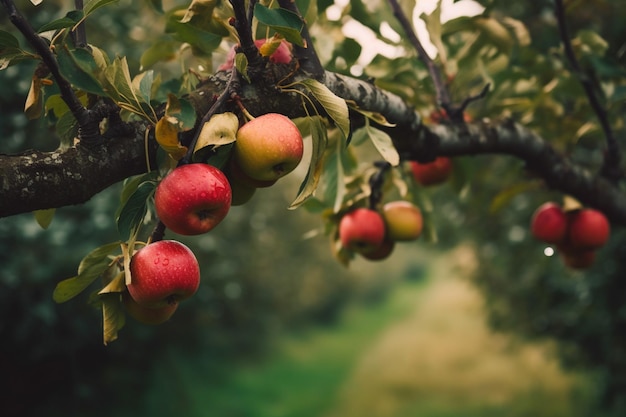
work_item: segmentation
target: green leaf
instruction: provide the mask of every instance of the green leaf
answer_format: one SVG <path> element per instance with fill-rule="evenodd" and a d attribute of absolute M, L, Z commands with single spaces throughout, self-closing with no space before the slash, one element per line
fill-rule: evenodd
<path fill-rule="evenodd" d="M 160 39 L 155 42 L 147 49 L 142 53 L 140 60 L 140 69 L 143 70 L 152 66 L 159 62 L 166 62 L 175 58 L 179 47 L 179 42 L 171 40 Z"/>
<path fill-rule="evenodd" d="M 278 9 L 271 9 L 259 3 L 256 3 L 254 9 L 254 15 L 258 20 L 260 22 L 270 27 L 280 34 L 284 36 L 287 41 L 304 47 L 305 45 L 301 35 L 301 31 L 304 25 L 302 19 L 296 14 L 288 10 L 280 8 Z"/>
<path fill-rule="evenodd" d="M 145 0 L 146 3 L 154 10 L 160 13 L 164 13 L 164 10 L 162 4 L 162 0 Z"/>
<path fill-rule="evenodd" d="M 386 133 L 370 126 L 368 119 L 366 119 L 366 127 L 369 138 L 383 158 L 393 166 L 398 166 L 400 162 L 400 157 L 394 145 L 390 136 Z"/>
<path fill-rule="evenodd" d="M 74 145 L 74 140 L 78 135 L 78 123 L 71 112 L 67 111 L 58 118 L 56 125 L 56 133 L 59 138 L 61 142 L 61 146 L 64 150 Z"/>
<path fill-rule="evenodd" d="M 82 11 L 73 10 L 67 13 L 65 17 L 58 19 L 43 25 L 36 31 L 39 33 L 58 30 L 67 28 L 72 27 L 78 23 L 82 19 L 84 15 Z"/>
<path fill-rule="evenodd" d="M 344 138 L 348 138 L 350 131 L 349 109 L 345 100 L 336 95 L 322 83 L 314 79 L 306 79 L 301 81 L 325 110 L 340 130 Z"/>
<path fill-rule="evenodd" d="M 243 53 L 237 53 L 235 56 L 235 67 L 238 72 L 250 83 L 251 81 L 248 74 L 248 60 L 245 54 Z"/>
<path fill-rule="evenodd" d="M 321 119 L 317 118 L 307 118 L 311 135 L 312 144 L 311 155 L 311 159 L 308 171 L 300 187 L 298 194 L 288 209 L 295 209 L 304 203 L 307 199 L 311 197 L 317 188 L 323 169 L 323 158 L 328 142 L 327 131 Z"/>
<path fill-rule="evenodd" d="M 125 317 L 123 305 L 120 293 L 108 293 L 100 296 L 102 304 L 103 320 L 103 340 L 104 346 L 118 338 L 118 332 L 122 329 L 125 324 Z"/>
<path fill-rule="evenodd" d="M 88 2 L 87 2 L 84 7 L 85 16 L 88 16 L 97 10 L 110 4 L 119 2 L 119 0 L 93 0 Z"/>
<path fill-rule="evenodd" d="M 125 272 L 121 271 L 116 274 L 113 279 L 112 279 L 97 293 L 100 295 L 112 293 L 121 293 L 126 290 L 125 279 Z M 119 271 L 119 270 L 116 265 L 115 269 Z"/>
<path fill-rule="evenodd" d="M 218 48 L 222 40 L 222 36 L 217 35 L 203 30 L 189 24 L 182 23 L 173 19 L 170 19 L 167 24 L 166 32 L 172 33 L 172 35 L 175 39 L 182 42 L 186 42 L 201 51 L 204 55 L 209 55 Z"/>
<path fill-rule="evenodd" d="M 105 94 L 100 84 L 96 79 L 93 74 L 97 72 L 98 68 L 92 55 L 86 49 L 77 49 L 71 52 L 66 48 L 60 48 L 57 55 L 60 71 L 68 81 L 77 88 L 96 95 L 104 96 Z"/>
<path fill-rule="evenodd" d="M 119 242 L 114 242 L 102 246 L 94 250 L 84 257 L 79 265 L 77 276 L 66 279 L 58 283 L 53 292 L 53 300 L 58 303 L 66 302 L 76 296 L 97 279 L 100 275 L 106 271 L 110 263 L 108 256 L 117 248 L 119 248 Z"/>
<path fill-rule="evenodd" d="M 40 227 L 47 229 L 51 223 L 55 215 L 56 209 L 52 208 L 53 209 L 37 210 L 33 212 L 36 220 Z"/>
<path fill-rule="evenodd" d="M 19 42 L 17 38 L 10 33 L 2 30 L 0 30 L 0 51 L 4 52 L 4 48 L 11 49 L 19 49 Z"/>
<path fill-rule="evenodd" d="M 120 205 L 118 209 L 116 214 L 116 218 L 118 218 L 120 214 L 122 209 L 129 199 L 135 192 L 139 186 L 141 184 L 147 181 L 154 181 L 158 175 L 158 171 L 154 171 L 146 173 L 129 178 L 124 181 L 124 183 L 120 197 Z"/>
<path fill-rule="evenodd" d="M 134 77 L 132 83 L 134 92 L 139 101 L 149 104 L 151 99 L 152 87 L 154 80 L 154 70 L 150 70 L 145 72 L 141 73 Z"/>
<path fill-rule="evenodd" d="M 142 223 L 147 212 L 147 207 L 148 200 L 152 195 L 156 187 L 155 183 L 151 181 L 147 181 L 140 184 L 124 205 L 117 220 L 117 226 L 120 236 L 123 241 L 127 241 L 130 237 L 134 235 L 137 229 Z"/>

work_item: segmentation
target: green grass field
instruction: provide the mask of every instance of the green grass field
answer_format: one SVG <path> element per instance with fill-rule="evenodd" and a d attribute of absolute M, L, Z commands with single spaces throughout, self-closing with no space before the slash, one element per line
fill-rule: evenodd
<path fill-rule="evenodd" d="M 479 294 L 460 275 L 468 268 L 466 255 L 459 253 L 432 263 L 425 281 L 402 281 L 380 302 L 370 305 L 353 305 L 343 313 L 338 323 L 283 336 L 276 343 L 271 355 L 261 361 L 231 364 L 218 358 L 206 358 L 192 362 L 180 355 L 173 355 L 152 380 L 157 381 L 147 401 L 150 415 L 168 415 L 238 417 L 407 417 L 497 416 L 572 417 L 584 402 L 584 386 L 580 377 L 563 373 L 551 355 L 549 347 L 516 342 L 508 336 L 495 334 L 486 327 Z"/>

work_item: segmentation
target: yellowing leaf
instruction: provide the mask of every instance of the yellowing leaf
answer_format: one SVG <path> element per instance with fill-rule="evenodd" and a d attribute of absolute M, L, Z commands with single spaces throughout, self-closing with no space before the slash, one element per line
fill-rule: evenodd
<path fill-rule="evenodd" d="M 194 150 L 194 153 L 207 148 L 213 148 L 232 143 L 236 140 L 236 134 L 239 127 L 239 121 L 237 117 L 234 113 L 226 112 L 227 113 L 216 114 L 212 116 L 210 120 L 203 125 Z"/>
<path fill-rule="evenodd" d="M 121 293 L 126 290 L 125 279 L 125 275 L 124 271 L 121 271 L 101 290 L 98 293 L 99 295 L 111 293 Z"/>
<path fill-rule="evenodd" d="M 336 95 L 325 85 L 314 79 L 306 79 L 301 82 L 311 93 L 331 118 L 339 129 L 345 138 L 348 138 L 350 131 L 349 109 L 345 100 Z"/>
<path fill-rule="evenodd" d="M 160 146 L 175 160 L 179 160 L 184 157 L 187 151 L 186 147 L 181 145 L 178 138 L 178 134 L 179 132 L 177 119 L 170 117 L 162 117 L 157 123 L 155 129 L 155 137 Z"/>
<path fill-rule="evenodd" d="M 42 83 L 40 78 L 35 75 L 32 79 L 30 88 L 25 104 L 24 111 L 28 119 L 32 120 L 36 119 L 40 117 L 42 113 L 43 104 Z"/>
<path fill-rule="evenodd" d="M 51 223 L 54 217 L 56 209 L 52 209 L 38 210 L 34 211 L 34 215 L 37 222 L 42 229 L 47 229 Z"/>
<path fill-rule="evenodd" d="M 317 188 L 322 173 L 323 163 L 323 156 L 325 152 L 328 140 L 326 129 L 321 118 L 308 118 L 312 143 L 311 158 L 307 174 L 300 187 L 299 193 L 288 209 L 294 209 L 306 202 L 309 197 L 311 197 Z"/>
<path fill-rule="evenodd" d="M 125 325 L 125 316 L 120 293 L 110 293 L 101 295 L 103 318 L 103 343 L 105 345 L 117 339 L 119 330 Z"/>
<path fill-rule="evenodd" d="M 370 139 L 376 148 L 383 158 L 393 166 L 398 166 L 400 162 L 400 158 L 398 153 L 396 149 L 393 144 L 391 137 L 386 133 L 378 129 L 372 127 L 366 122 L 366 127 Z"/>

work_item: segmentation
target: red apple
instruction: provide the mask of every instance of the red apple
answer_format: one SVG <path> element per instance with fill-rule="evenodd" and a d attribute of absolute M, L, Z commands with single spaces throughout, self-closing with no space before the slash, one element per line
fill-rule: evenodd
<path fill-rule="evenodd" d="M 162 308 L 190 297 L 197 291 L 200 280 L 200 269 L 196 258 L 192 251 L 182 243 L 171 240 L 161 240 L 145 246 L 133 255 L 130 262 L 131 282 L 127 287 L 130 296 L 141 306 L 147 308 Z"/>
<path fill-rule="evenodd" d="M 422 232 L 423 228 L 423 217 L 420 209 L 408 201 L 399 201 L 387 202 L 383 207 L 382 211 L 386 226 L 387 238 L 393 241 L 410 241 L 418 239 Z"/>
<path fill-rule="evenodd" d="M 236 163 L 247 176 L 257 181 L 275 181 L 294 170 L 301 161 L 303 153 L 303 141 L 300 131 L 290 119 L 282 114 L 270 113 L 258 117 L 246 123 L 238 130 L 234 150 L 234 155 Z"/>
<path fill-rule="evenodd" d="M 273 41 L 268 43 L 266 39 L 259 39 L 254 41 L 262 56 L 269 56 L 270 63 L 279 64 L 289 64 L 292 59 L 292 47 L 290 43 L 284 40 L 280 41 L 276 49 L 272 51 L 275 46 L 273 45 Z M 234 45 L 229 51 L 225 59 L 225 62 L 221 64 L 218 68 L 219 71 L 228 70 L 233 68 L 238 45 Z"/>
<path fill-rule="evenodd" d="M 568 228 L 568 218 L 561 206 L 553 202 L 547 202 L 538 207 L 533 214 L 531 221 L 531 234 L 537 239 L 544 242 L 554 244 L 558 244 L 564 241 L 566 237 Z"/>
<path fill-rule="evenodd" d="M 383 260 L 389 257 L 393 251 L 395 247 L 395 242 L 386 238 L 381 244 L 381 245 L 376 248 L 371 252 L 361 253 L 363 257 L 369 260 L 377 261 L 379 260 Z"/>
<path fill-rule="evenodd" d="M 440 184 L 444 182 L 449 178 L 452 171 L 452 164 L 450 158 L 446 157 L 437 157 L 434 161 L 427 163 L 420 163 L 416 161 L 410 161 L 410 166 L 415 180 L 422 185 L 426 186 Z"/>
<path fill-rule="evenodd" d="M 158 217 L 168 229 L 176 233 L 184 235 L 195 235 L 205 233 L 212 229 L 223 220 L 230 208 L 232 195 L 230 185 L 225 175 L 218 169 L 210 165 L 202 163 L 194 163 L 177 167 L 159 183 L 155 193 L 155 206 Z"/>
<path fill-rule="evenodd" d="M 385 225 L 382 217 L 377 211 L 364 208 L 358 208 L 345 214 L 341 219 L 339 223 L 339 238 L 343 246 L 348 249 L 364 254 L 369 252 L 373 252 L 380 247 L 385 238 Z"/>
<path fill-rule="evenodd" d="M 608 240 L 610 233 L 610 225 L 605 215 L 598 210 L 587 208 L 570 212 L 569 235 L 569 243 L 576 248 L 592 249 L 596 249 L 604 245 Z"/>
<path fill-rule="evenodd" d="M 596 255 L 595 250 L 574 250 L 570 248 L 560 248 L 559 252 L 564 264 L 569 267 L 575 269 L 586 269 L 590 267 L 594 263 Z"/>
<path fill-rule="evenodd" d="M 132 298 L 128 292 L 124 292 L 122 295 L 122 299 L 125 309 L 129 316 L 130 316 L 139 322 L 144 324 L 153 325 L 161 324 L 170 319 L 178 307 L 178 302 L 175 301 L 162 307 L 150 308 L 144 307 L 140 305 Z"/>

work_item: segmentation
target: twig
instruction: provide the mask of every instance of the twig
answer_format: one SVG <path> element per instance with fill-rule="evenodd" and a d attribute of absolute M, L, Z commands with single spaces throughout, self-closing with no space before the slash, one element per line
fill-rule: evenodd
<path fill-rule="evenodd" d="M 77 26 L 73 34 L 74 45 L 78 48 L 87 48 L 87 39 L 84 21 L 81 21 Z M 75 0 L 75 4 L 76 10 L 80 10 L 80 11 L 84 10 L 84 4 L 83 0 Z"/>
<path fill-rule="evenodd" d="M 381 201 L 383 196 L 382 193 L 382 187 L 383 187 L 386 174 L 391 168 L 391 164 L 385 161 L 374 161 L 374 166 L 378 168 L 378 171 L 372 175 L 369 179 L 369 184 L 371 192 L 369 198 L 369 209 L 375 210 L 378 205 Z"/>
<path fill-rule="evenodd" d="M 251 29 L 251 22 L 248 18 L 244 0 L 230 0 L 235 16 L 234 22 L 232 23 L 239 36 L 240 48 L 248 60 L 248 75 L 251 80 L 258 79 L 261 70 L 265 65 L 263 58 L 260 54 L 258 48 L 255 46 L 253 36 Z"/>
<path fill-rule="evenodd" d="M 75 94 L 70 83 L 61 75 L 57 61 L 46 42 L 35 31 L 29 23 L 17 9 L 12 0 L 0 0 L 8 12 L 10 20 L 15 27 L 21 32 L 29 43 L 36 51 L 46 65 L 59 86 L 60 93 L 62 98 L 69 108 L 81 128 L 81 139 L 93 142 L 95 138 L 99 138 L 98 123 L 94 123 L 93 118 L 89 110 L 84 107 Z"/>
<path fill-rule="evenodd" d="M 294 54 L 297 59 L 301 69 L 305 70 L 307 72 L 313 77 L 319 80 L 323 79 L 325 72 L 318 55 L 313 46 L 312 40 L 305 21 L 297 6 L 296 2 L 291 0 L 278 0 L 280 7 L 290 11 L 298 15 L 303 23 L 301 35 L 305 43 L 304 47 L 298 45 L 294 45 Z"/>
<path fill-rule="evenodd" d="M 434 84 L 437 96 L 437 103 L 446 110 L 447 114 L 455 113 L 452 108 L 452 104 L 449 92 L 442 78 L 440 69 L 436 65 L 434 61 L 430 58 L 416 34 L 411 23 L 403 11 L 397 0 L 389 0 L 394 15 L 403 28 L 411 43 L 418 53 L 419 59 L 425 64 Z"/>
<path fill-rule="evenodd" d="M 621 153 L 608 119 L 607 111 L 600 103 L 593 85 L 588 75 L 581 68 L 574 52 L 566 25 L 565 12 L 564 6 L 562 0 L 555 0 L 555 13 L 558 23 L 559 31 L 565 54 L 580 82 L 588 98 L 590 104 L 601 126 L 605 136 L 607 144 L 603 165 L 599 173 L 610 180 L 615 182 L 623 176 L 619 167 L 621 158 Z"/>

